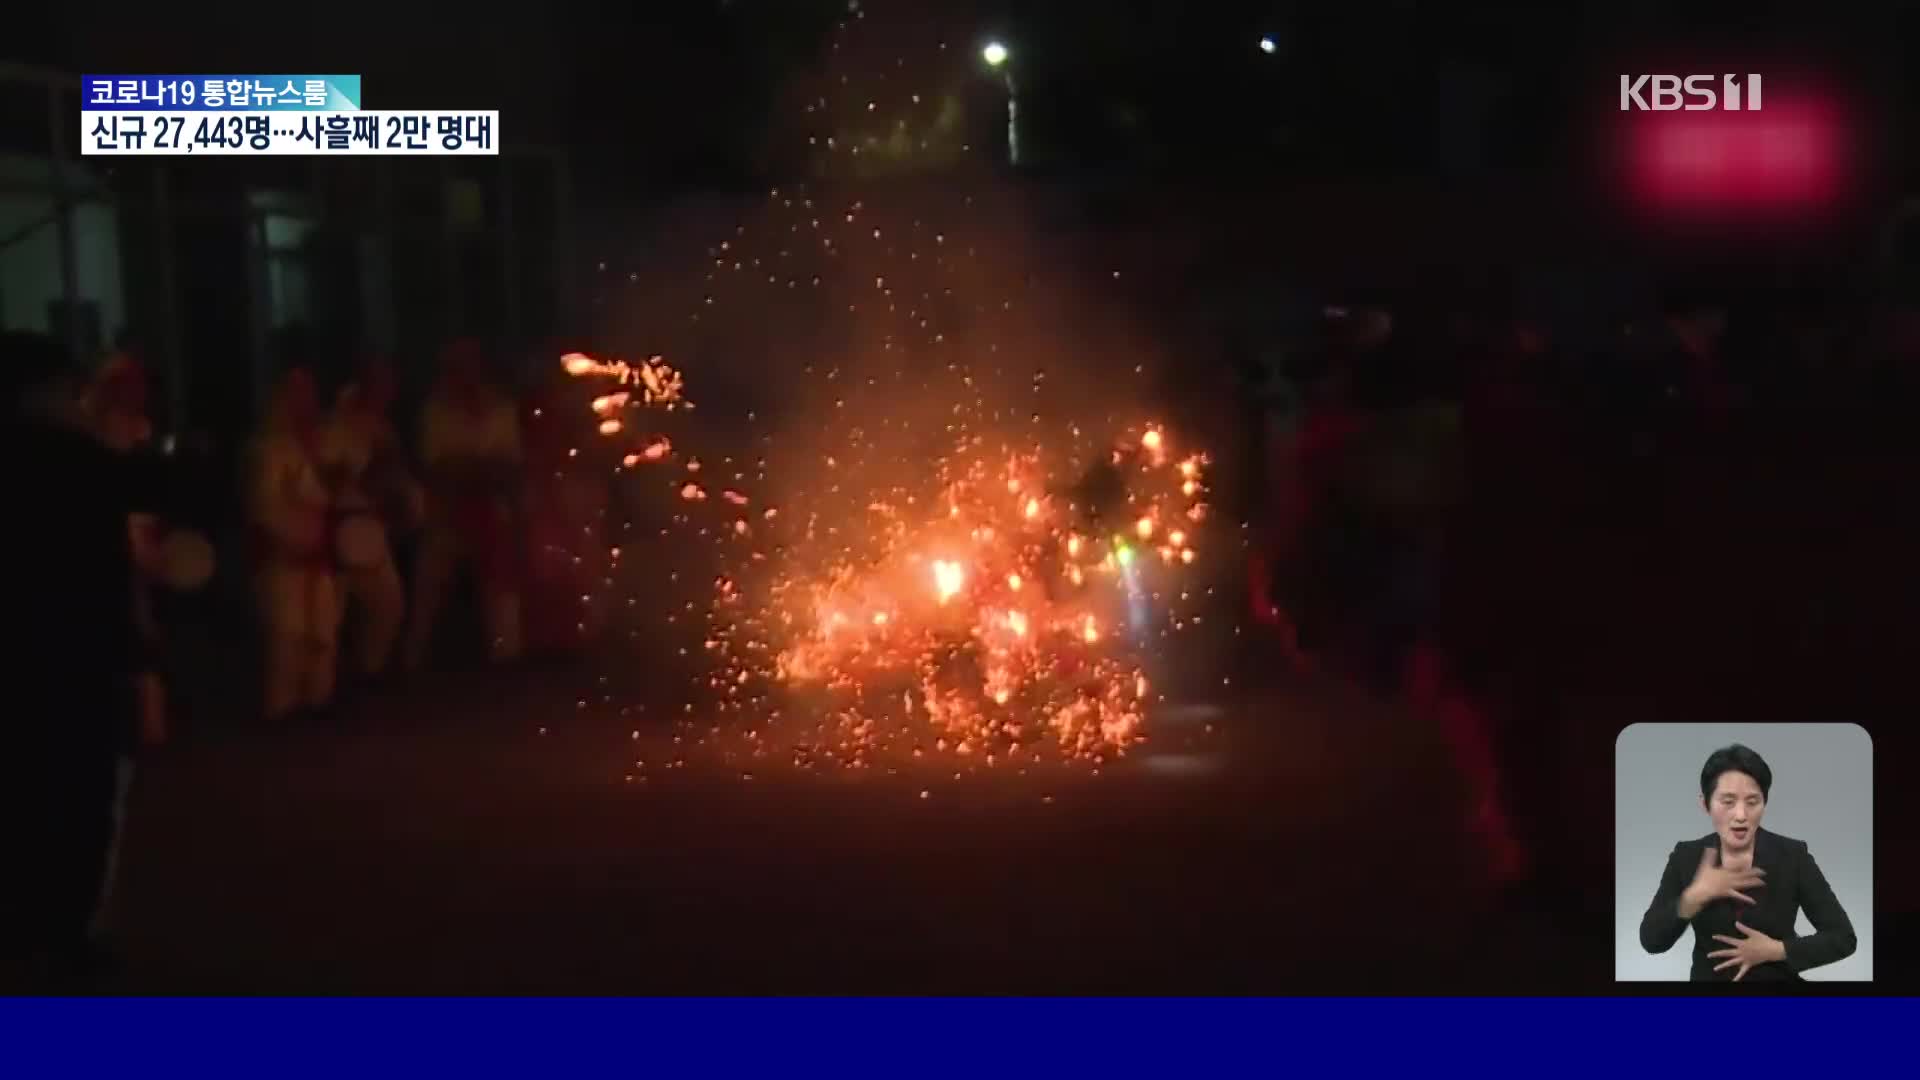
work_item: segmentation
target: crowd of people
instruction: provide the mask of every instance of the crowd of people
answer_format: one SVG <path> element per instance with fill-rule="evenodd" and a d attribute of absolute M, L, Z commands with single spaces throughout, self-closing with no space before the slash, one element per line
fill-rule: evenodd
<path fill-rule="evenodd" d="M 365 360 L 325 406 L 317 376 L 304 364 L 286 368 L 241 455 L 232 495 L 213 500 L 238 509 L 242 528 L 228 531 L 191 513 L 190 484 L 169 446 L 155 440 L 148 375 L 137 353 L 122 350 L 88 376 L 53 340 L 9 332 L 0 364 L 8 381 L 7 468 L 21 507 L 55 526 L 22 530 L 23 601 L 14 609 L 25 689 L 22 806 L 6 820 L 26 830 L 5 913 L 7 967 L 22 957 L 63 969 L 89 962 L 135 750 L 169 739 L 166 646 L 171 629 L 155 599 L 205 590 L 219 561 L 227 578 L 244 579 L 259 643 L 258 697 L 248 711 L 273 724 L 329 709 L 342 682 L 371 688 L 434 662 L 449 600 L 464 581 L 478 594 L 487 659 L 509 665 L 528 652 L 578 649 L 601 629 L 590 578 L 604 572 L 607 477 L 578 458 L 571 380 L 556 377 L 524 401 L 507 387 L 481 345 L 467 339 L 447 345 L 411 441 L 395 419 L 397 386 L 390 366 Z"/>
<path fill-rule="evenodd" d="M 1605 766 L 1615 731 L 1640 719 L 1864 718 L 1884 702 L 1901 655 L 1913 517 L 1902 494 L 1916 447 L 1907 418 L 1920 398 L 1920 316 L 1903 304 L 1716 295 L 1673 289 L 1656 313 L 1577 342 L 1547 315 L 1515 304 L 1431 313 L 1384 303 L 1328 310 L 1315 339 L 1299 342 L 1269 380 L 1254 507 L 1253 611 L 1300 666 L 1327 669 L 1400 698 L 1441 728 L 1473 795 L 1471 828 L 1485 839 L 1496 872 L 1516 882 L 1554 882 L 1605 871 L 1599 856 L 1568 851 L 1563 824 L 1609 803 Z"/>
<path fill-rule="evenodd" d="M 442 349 L 438 374 L 413 425 L 396 422 L 398 386 L 394 370 L 379 358 L 367 359 L 326 399 L 311 367 L 291 364 L 280 377 L 239 460 L 243 533 L 231 545 L 248 575 L 263 642 L 259 710 L 268 720 L 328 708 L 341 681 L 370 686 L 428 665 L 435 653 L 449 599 L 466 582 L 478 598 L 486 654 L 495 663 L 512 663 L 532 647 L 545 650 L 581 643 L 596 622 L 581 598 L 596 553 L 605 497 L 561 500 L 553 492 L 578 488 L 575 433 L 554 437 L 567 383 L 557 379 L 522 401 L 478 342 L 458 339 Z"/>

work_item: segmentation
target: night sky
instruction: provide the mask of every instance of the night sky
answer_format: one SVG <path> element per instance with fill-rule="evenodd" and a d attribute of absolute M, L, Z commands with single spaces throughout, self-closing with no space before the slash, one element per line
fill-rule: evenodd
<path fill-rule="evenodd" d="M 1202 170 L 1245 166 L 1420 175 L 1464 156 L 1503 169 L 1554 161 L 1575 102 L 1589 95 L 1620 58 L 1654 43 L 1677 49 L 1775 46 L 1842 65 L 1887 103 L 1906 96 L 1890 51 L 1920 28 L 1902 5 L 1640 0 L 1544 5 L 1463 5 L 1384 0 L 1315 3 L 1055 0 L 1025 4 L 984 0 L 869 0 L 868 19 L 899 39 L 904 56 L 938 35 L 971 52 L 992 35 L 1013 44 L 1034 136 L 1067 163 L 1096 167 L 1131 161 Z M 824 71 L 823 43 L 847 0 L 700 0 L 676 4 L 519 4 L 447 17 L 443 5 L 384 4 L 377 18 L 306 17 L 290 8 L 265 21 L 257 6 L 200 5 L 190 20 L 174 8 L 132 7 L 116 13 L 76 5 L 23 24 L 5 50 L 12 59 L 81 72 L 334 72 L 363 74 L 367 107 L 500 108 L 509 139 L 567 146 L 578 164 L 577 181 L 588 198 L 755 185 L 780 168 L 769 148 L 792 135 L 791 87 Z M 1263 34 L 1275 40 L 1272 56 L 1256 47 Z"/>

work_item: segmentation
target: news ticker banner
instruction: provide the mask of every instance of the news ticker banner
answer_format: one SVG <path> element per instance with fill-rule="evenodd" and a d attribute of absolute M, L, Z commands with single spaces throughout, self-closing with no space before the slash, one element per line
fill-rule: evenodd
<path fill-rule="evenodd" d="M 362 110 L 360 75 L 281 75 L 90 75 L 83 77 L 80 144 L 82 156 L 174 155 L 485 156 L 499 153 L 499 112 L 492 110 Z"/>
<path fill-rule="evenodd" d="M 1773 998 L 1717 994 L 1711 998 L 1053 998 L 631 999 L 607 998 L 113 998 L 13 999 L 0 1003 L 0 1034 L 18 1076 L 71 1074 L 142 1075 L 177 1054 L 199 1080 L 231 1075 L 255 1078 L 269 1061 L 276 1077 L 468 1071 L 478 1076 L 559 1076 L 628 1068 L 642 1055 L 650 1072 L 724 1076 L 787 1074 L 810 1062 L 837 1076 L 1068 1076 L 1198 1078 L 1230 1075 L 1335 1076 L 1425 1075 L 1450 1066 L 1476 1077 L 1538 1077 L 1576 1063 L 1575 1075 L 1638 1075 L 1706 1055 L 1703 1032 L 1790 1032 L 1755 1051 L 1756 1067 L 1834 1077 L 1882 1075 L 1909 1050 L 1913 1001 L 1883 998 Z M 822 1031 L 859 1033 L 855 1040 L 822 1038 Z M 992 1033 L 954 1038 L 954 1030 Z"/>
<path fill-rule="evenodd" d="M 82 78 L 83 111 L 138 112 L 251 112 L 348 111 L 360 109 L 361 77 L 357 75 L 89 75 Z"/>

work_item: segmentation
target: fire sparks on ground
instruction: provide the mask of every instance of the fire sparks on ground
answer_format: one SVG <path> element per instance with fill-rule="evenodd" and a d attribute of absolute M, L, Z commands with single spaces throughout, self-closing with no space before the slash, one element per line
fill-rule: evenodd
<path fill-rule="evenodd" d="M 1100 763 L 1141 741 L 1153 690 L 1141 668 L 1129 598 L 1143 587 L 1134 541 L 1159 536 L 1162 572 L 1175 572 L 1196 558 L 1186 529 L 1159 530 L 1156 521 L 1203 517 L 1203 455 L 1170 461 L 1167 434 L 1150 424 L 1098 458 L 1120 487 L 1123 509 L 1100 512 L 1083 492 L 1071 461 L 1053 461 L 1038 448 L 1017 450 L 964 436 L 929 476 L 925 491 L 896 486 L 855 497 L 831 484 L 840 499 L 790 516 L 795 525 L 780 537 L 758 538 L 743 518 L 699 531 L 724 546 L 703 649 L 714 665 L 702 678 L 716 710 L 744 718 L 756 756 L 785 751 L 766 740 L 783 718 L 795 721 L 794 762 L 865 767 L 881 749 L 910 744 L 917 757 L 929 748 L 989 763 L 1028 761 L 1047 747 L 1070 759 Z M 568 357 L 568 371 L 619 378 L 616 365 L 584 365 Z M 707 501 L 706 488 L 687 480 L 678 491 L 689 504 Z M 671 453 L 663 439 L 639 455 L 657 461 Z M 754 498 L 727 488 L 723 503 L 746 507 Z M 850 504 L 862 506 L 864 521 L 834 520 Z M 774 507 L 762 519 L 774 529 Z"/>

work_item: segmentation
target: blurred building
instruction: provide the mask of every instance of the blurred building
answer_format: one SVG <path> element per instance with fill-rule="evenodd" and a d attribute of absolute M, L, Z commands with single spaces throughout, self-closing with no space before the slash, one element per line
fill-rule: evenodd
<path fill-rule="evenodd" d="M 498 158 L 80 157 L 80 80 L 60 72 L 0 64 L 0 327 L 53 332 L 90 364 L 126 337 L 144 349 L 164 381 L 168 426 L 233 431 L 246 428 L 281 364 L 304 361 L 337 376 L 366 350 L 389 354 L 412 387 L 427 381 L 438 345 L 453 335 L 480 336 L 511 362 L 528 358 L 529 346 L 572 325 L 570 180 L 564 155 L 507 139 Z"/>

